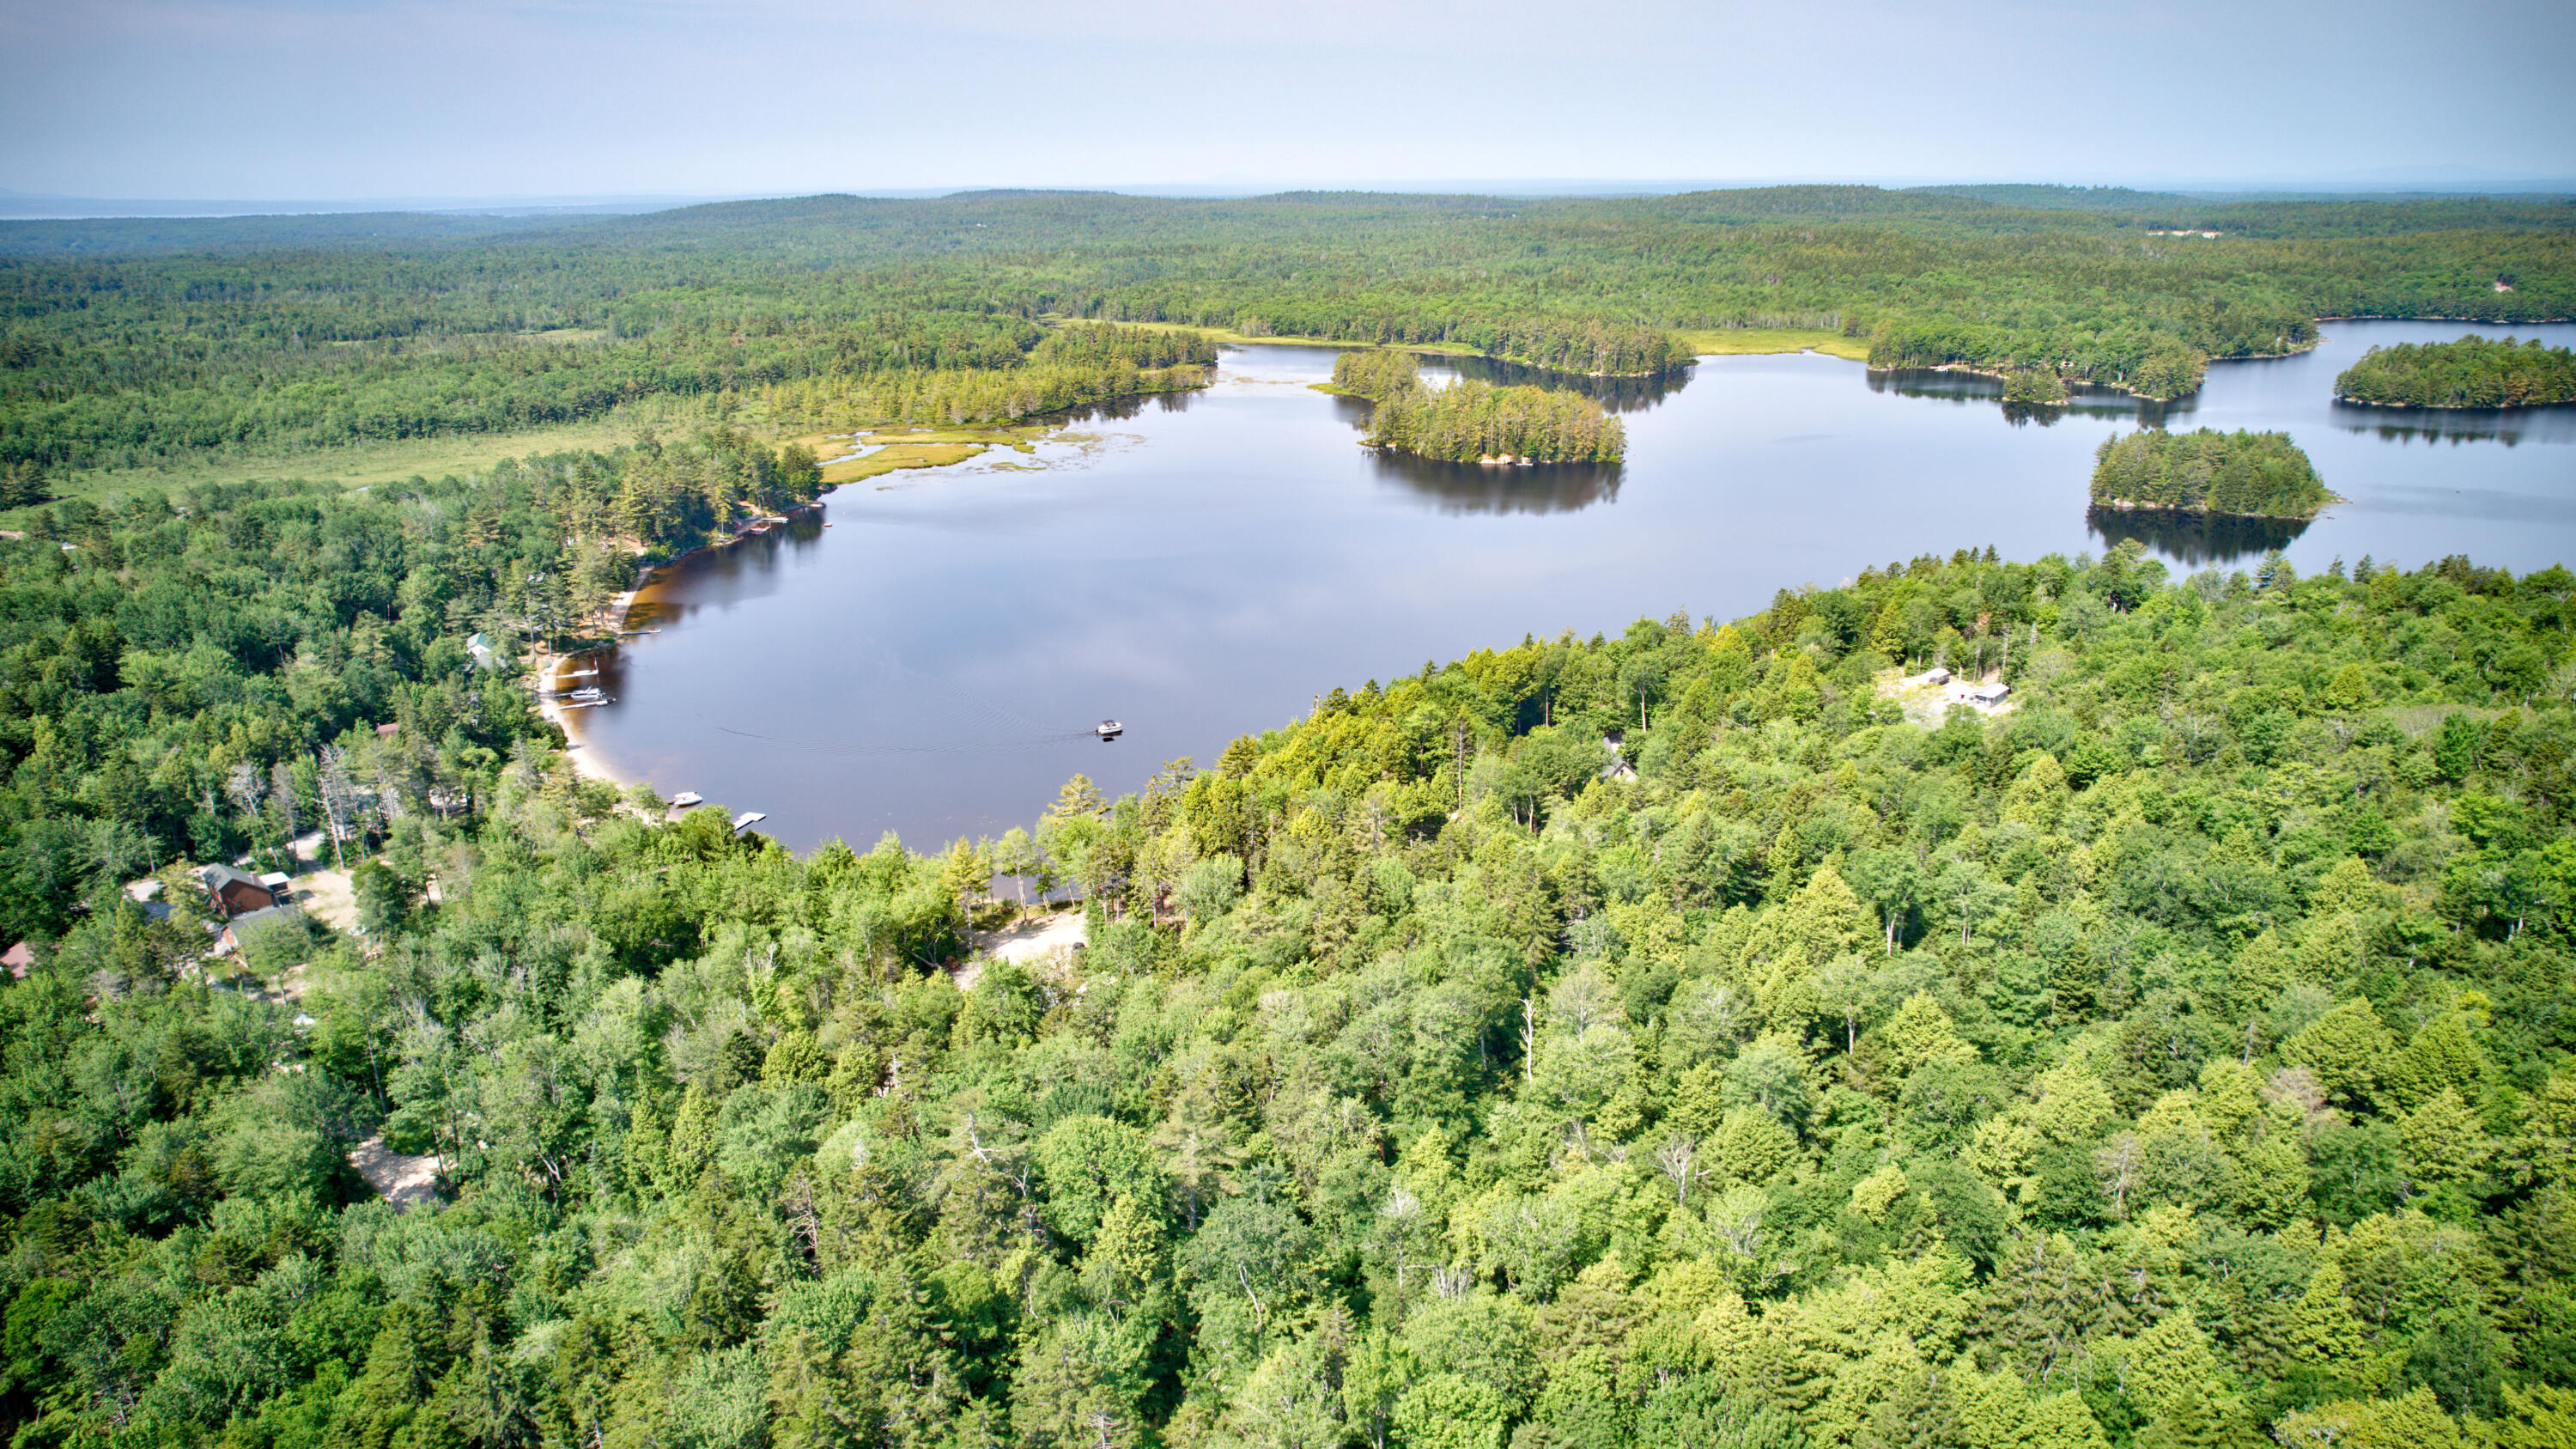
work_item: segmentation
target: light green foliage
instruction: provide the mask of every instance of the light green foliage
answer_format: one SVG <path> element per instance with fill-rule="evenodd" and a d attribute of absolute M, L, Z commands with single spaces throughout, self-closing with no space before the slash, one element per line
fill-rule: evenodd
<path fill-rule="evenodd" d="M 2382 1073 L 2393 1066 L 2398 1043 L 2366 1001 L 2355 1000 L 2338 1005 L 2283 1044 L 2282 1056 L 2292 1064 L 2309 1067 L 2338 1103 L 2355 1106 L 2373 1100 Z"/>

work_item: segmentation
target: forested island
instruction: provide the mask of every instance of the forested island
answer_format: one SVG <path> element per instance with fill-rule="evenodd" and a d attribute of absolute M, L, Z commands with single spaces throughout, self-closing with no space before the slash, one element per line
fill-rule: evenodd
<path fill-rule="evenodd" d="M 0 284 L 12 299 L 0 352 L 0 508 L 114 475 L 220 459 L 272 460 L 281 477 L 302 454 L 567 427 L 653 400 L 701 410 L 694 424 L 749 428 L 780 436 L 918 417 L 994 421 L 1094 399 L 1118 381 L 1065 324 L 1108 321 L 1467 351 L 1589 374 L 1663 371 L 1743 330 L 1850 346 L 1879 367 L 1956 365 L 2175 395 L 2196 385 L 2209 359 L 2283 352 L 2308 343 L 2317 315 L 2450 316 L 2508 321 L 2576 315 L 2566 207 L 2538 200 L 2202 203 L 2148 195 L 1782 187 L 1642 199 L 1541 201 L 1325 195 L 1206 201 L 1044 193 L 980 193 L 927 201 L 818 196 L 603 218 L 340 217 L 0 223 Z M 1132 360 L 1141 386 L 1170 386 L 1203 355 Z M 2153 236 L 2183 211 L 2228 238 L 2218 245 Z M 2503 294 L 2475 278 L 2517 276 Z"/>
<path fill-rule="evenodd" d="M 2455 342 L 2375 347 L 2336 378 L 2335 394 L 2338 400 L 2382 406 L 2440 408 L 2490 408 L 2544 405 L 2576 401 L 2576 350 L 2546 347 L 2539 339 L 2497 341 L 2470 334 Z"/>
<path fill-rule="evenodd" d="M 2284 433 L 2238 431 L 2230 433 L 2204 428 L 2184 435 L 2151 428 L 2109 438 L 2098 448 L 2090 492 L 2095 506 L 2162 508 L 2189 512 L 2275 518 L 2310 518 L 2335 499 L 2322 483 L 2304 452 Z"/>
<path fill-rule="evenodd" d="M 1493 463 L 1618 462 L 1624 449 L 1624 424 L 1582 393 L 1529 386 L 1498 386 L 1469 378 L 1436 389 L 1422 383 L 1417 360 L 1409 352 L 1381 351 L 1346 352 L 1336 359 L 1331 390 L 1371 400 L 1367 445 L 1448 461 Z"/>
<path fill-rule="evenodd" d="M 555 531 L 537 474 L 498 488 L 328 498 L 263 486 L 55 518 L 52 538 L 0 542 L 8 924 L 34 942 L 23 980 L 0 979 L 0 1294 L 7 1327 L 0 1418 L 26 1444 L 1728 1445 L 2100 1449 L 2191 1444 L 2555 1449 L 2576 1406 L 2571 969 L 2576 967 L 2576 717 L 2563 686 L 2576 577 L 2439 565 L 2168 576 L 2129 545 L 2097 560 L 1919 556 L 1725 624 L 1683 616 L 1496 650 L 1323 696 L 1311 715 L 1107 801 L 1077 777 L 1028 829 L 930 854 L 829 845 L 805 857 L 574 775 L 508 674 L 472 668 L 458 628 L 502 612 Z M 363 941 L 297 917 L 208 966 L 185 861 L 318 822 L 355 857 Z M 945 971 L 996 913 L 996 863 L 1080 893 L 1091 946 L 1072 962 Z M 2011 681 L 2014 707 L 1910 724 L 1879 682 L 1935 663 Z M 442 1162 L 436 1196 L 401 1212 L 354 1177 L 345 1154 L 375 1137 Z M 120 887 L 157 866 L 165 916 Z"/>

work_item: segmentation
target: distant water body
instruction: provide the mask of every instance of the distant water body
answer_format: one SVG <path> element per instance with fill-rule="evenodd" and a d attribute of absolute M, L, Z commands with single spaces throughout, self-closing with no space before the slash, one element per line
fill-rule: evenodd
<path fill-rule="evenodd" d="M 1611 386 L 1629 431 L 1628 462 L 1609 467 L 1500 469 L 1376 457 L 1356 445 L 1362 405 L 1311 390 L 1332 368 L 1331 350 L 1260 345 L 1226 353 L 1214 388 L 1093 413 L 1031 459 L 1003 450 L 952 469 L 898 474 L 830 494 L 827 517 L 684 562 L 648 593 L 659 634 L 627 641 L 602 668 L 610 704 L 574 717 L 582 746 L 620 774 L 769 816 L 762 829 L 799 850 L 838 835 L 862 849 L 888 829 L 918 849 L 1030 822 L 1076 770 L 1113 792 L 1135 788 L 1170 756 L 1210 763 L 1231 737 L 1285 724 L 1328 688 L 1385 679 L 1526 635 L 1615 633 L 1640 616 L 1739 616 L 1763 608 L 1778 587 L 1845 582 L 1865 566 L 1990 544 L 2011 560 L 2094 551 L 2132 534 L 2178 569 L 2239 566 L 2278 546 L 2305 572 L 2368 555 L 2412 567 L 2453 552 L 2520 571 L 2576 559 L 2576 408 L 2448 415 L 2348 407 L 2330 400 L 2332 377 L 2370 346 L 2505 330 L 2448 323 L 2327 323 L 2322 347 L 2294 358 L 2214 364 L 2202 394 L 2149 414 L 2170 428 L 2287 429 L 2345 502 L 2307 526 L 2088 515 L 2090 455 L 2106 435 L 2138 425 L 2140 404 L 2118 395 L 2085 395 L 2052 421 L 2007 415 L 1993 380 L 1949 372 L 1879 374 L 1821 354 L 1707 359 L 1682 380 Z M 2559 346 L 2576 344 L 2576 325 L 2519 329 Z M 1087 733 L 1106 716 L 1127 727 L 1114 745 Z"/>

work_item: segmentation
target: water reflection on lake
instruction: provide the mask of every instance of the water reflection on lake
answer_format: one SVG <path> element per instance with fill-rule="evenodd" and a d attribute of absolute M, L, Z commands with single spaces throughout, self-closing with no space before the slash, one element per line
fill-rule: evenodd
<path fill-rule="evenodd" d="M 1864 566 L 1989 544 L 2013 559 L 2102 549 L 2131 537 L 2180 567 L 2237 567 L 2278 546 L 2306 571 L 2369 554 L 2414 566 L 2452 552 L 2524 570 L 2576 555 L 2576 409 L 2505 415 L 2393 414 L 2332 404 L 2331 378 L 2371 343 L 2452 339 L 2464 324 L 2327 324 L 2325 345 L 2299 358 L 2214 365 L 2204 392 L 2161 413 L 2168 425 L 2288 429 L 2345 501 L 2309 525 L 2088 511 L 2090 456 L 2103 439 L 2140 421 L 2133 399 L 2085 393 L 2055 417 L 2012 420 L 1993 380 L 1949 372 L 1872 377 L 1859 364 L 1818 355 L 1710 358 L 1672 379 L 1584 380 L 1626 409 L 1628 461 L 1606 468 L 1489 468 L 1386 458 L 1357 446 L 1364 405 L 1314 392 L 1333 364 L 1330 350 L 1266 346 L 1227 353 L 1213 389 L 1092 410 L 1030 457 L 1004 450 L 950 469 L 901 473 L 832 494 L 827 516 L 684 563 L 651 593 L 662 634 L 628 641 L 598 681 L 617 702 L 576 719 L 585 747 L 625 774 L 770 816 L 763 828 L 799 849 L 839 834 L 863 846 L 890 827 L 919 847 L 1029 821 L 1077 769 L 1114 791 L 1135 788 L 1166 757 L 1212 759 L 1232 736 L 1285 723 L 1321 693 L 1534 634 L 1615 632 L 1640 615 L 1734 616 L 1760 609 L 1780 586 L 1840 583 Z M 1430 364 L 1434 374 L 1515 377 L 1472 360 Z M 1128 727 L 1114 746 L 1081 733 L 1111 715 Z M 2521 328 L 2567 346 L 2576 327 Z"/>
<path fill-rule="evenodd" d="M 1616 500 L 1624 465 L 1592 463 L 1510 467 L 1448 462 L 1395 453 L 1377 453 L 1370 459 L 1380 481 L 1448 513 L 1565 513 Z"/>
<path fill-rule="evenodd" d="M 2197 515 L 2150 509 L 2094 508 L 2087 513 L 2088 528 L 2108 547 L 2133 539 L 2152 552 L 2192 569 L 2224 564 L 2290 547 L 2311 525 L 2308 520 Z"/>
<path fill-rule="evenodd" d="M 2005 382 L 1998 377 L 1957 370 L 1930 368 L 1901 368 L 1867 372 L 1871 391 L 1908 398 L 1941 400 L 1988 409 L 2001 407 L 2004 420 L 2013 424 L 2051 426 L 2066 420 L 2109 420 L 2133 426 L 2191 427 L 2191 415 L 2200 398 L 2197 394 L 2168 402 L 2142 398 L 2112 389 L 2072 383 L 2068 401 L 2062 405 L 2005 404 L 2002 400 Z"/>

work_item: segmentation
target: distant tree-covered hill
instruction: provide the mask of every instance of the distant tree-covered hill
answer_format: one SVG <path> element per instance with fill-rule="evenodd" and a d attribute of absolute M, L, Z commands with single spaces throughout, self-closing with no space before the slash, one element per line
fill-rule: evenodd
<path fill-rule="evenodd" d="M 1063 193 L 984 193 L 928 201 L 820 197 L 580 219 L 246 218 L 191 221 L 0 223 L 0 464 L 125 469 L 213 454 L 287 452 L 381 439 L 496 433 L 598 416 L 640 397 L 696 398 L 788 428 L 855 423 L 887 397 L 1055 395 L 978 376 L 1046 366 L 1039 344 L 1063 320 L 1166 323 L 1371 344 L 1447 344 L 1576 372 L 1657 372 L 1682 357 L 1678 331 L 1789 327 L 1866 339 L 1877 366 L 1962 364 L 2174 395 L 2197 386 L 2209 359 L 2283 352 L 2312 342 L 2319 315 L 2442 315 L 2514 321 L 2576 315 L 2576 210 L 2550 200 L 2215 203 L 2180 219 L 2224 232 L 2219 241 L 2149 235 L 2178 219 L 2099 197 L 2077 206 L 1857 187 L 1793 187 L 1588 201 L 1334 194 L 1206 201 Z"/>

